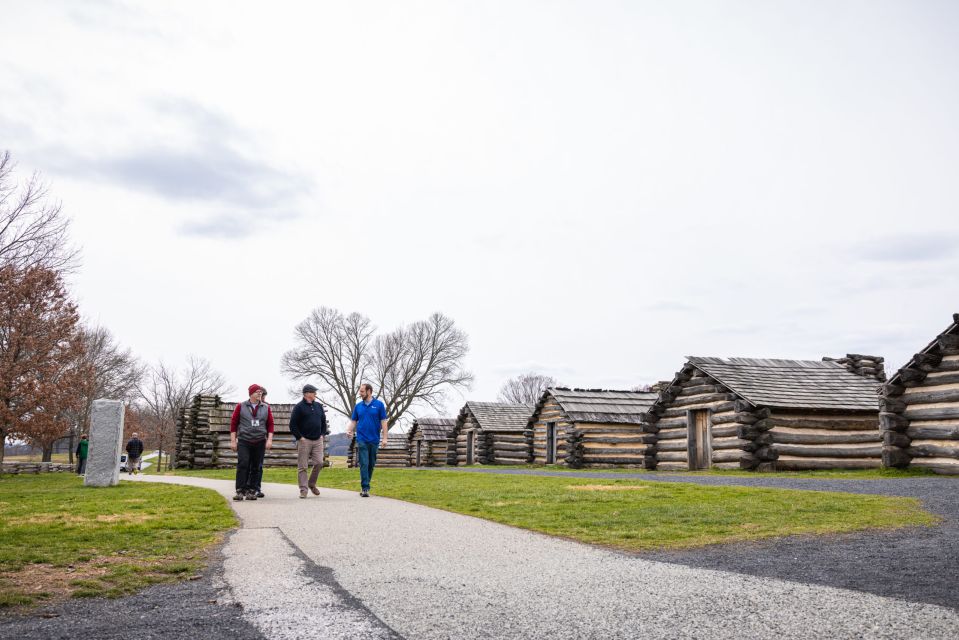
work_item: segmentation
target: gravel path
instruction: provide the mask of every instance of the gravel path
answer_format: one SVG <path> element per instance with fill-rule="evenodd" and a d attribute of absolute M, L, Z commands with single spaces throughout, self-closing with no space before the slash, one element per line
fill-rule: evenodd
<path fill-rule="evenodd" d="M 683 551 L 643 552 L 642 557 L 691 566 L 839 587 L 959 609 L 959 591 L 952 576 L 959 576 L 959 478 L 940 476 L 924 476 L 895 479 L 833 479 L 772 477 L 759 475 L 746 477 L 613 473 L 586 471 L 573 472 L 483 468 L 450 468 L 449 472 L 490 473 L 607 479 L 631 479 L 672 482 L 688 482 L 707 485 L 765 487 L 915 497 L 922 500 L 926 508 L 942 517 L 942 525 L 933 527 L 829 536 L 797 536 L 757 542 L 728 544 Z"/>
<path fill-rule="evenodd" d="M 235 535 L 226 546 L 225 574 L 235 597 L 244 605 L 244 617 L 269 637 L 315 637 L 317 627 L 336 638 L 340 628 L 332 615 L 355 631 L 356 619 L 369 626 L 356 637 L 457 638 L 661 638 L 806 638 L 814 636 L 861 638 L 954 638 L 959 636 L 959 612 L 943 607 L 891 599 L 867 593 L 653 561 L 499 525 L 487 521 L 384 498 L 361 499 L 356 493 L 323 489 L 322 497 L 299 500 L 294 485 L 267 485 L 268 500 L 233 504 L 244 523 L 241 533 L 270 531 L 263 538 Z M 215 488 L 228 496 L 231 482 L 199 478 L 147 476 L 143 481 L 166 481 Z M 328 576 L 332 585 L 309 607 L 297 606 L 297 592 L 316 588 L 316 575 Z M 252 568 L 230 560 L 248 557 L 251 547 L 264 554 L 264 562 Z M 275 620 L 276 613 L 294 608 L 299 628 Z M 247 603 L 261 601 L 259 610 Z"/>

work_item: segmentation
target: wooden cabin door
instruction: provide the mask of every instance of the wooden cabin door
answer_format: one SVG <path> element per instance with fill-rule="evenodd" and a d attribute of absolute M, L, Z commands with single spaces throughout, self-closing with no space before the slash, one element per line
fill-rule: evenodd
<path fill-rule="evenodd" d="M 423 441 L 419 440 L 421 441 L 417 441 L 416 446 L 415 466 L 422 466 L 422 447 Z"/>
<path fill-rule="evenodd" d="M 475 439 L 474 441 L 475 431 L 468 431 L 466 441 L 466 464 L 471 466 L 474 462 L 474 453 Z"/>
<path fill-rule="evenodd" d="M 546 426 L 546 464 L 554 464 L 556 456 L 556 428 L 555 423 L 548 423 Z"/>
<path fill-rule="evenodd" d="M 712 451 L 711 438 L 711 429 L 708 410 L 692 410 L 687 413 L 688 427 L 688 465 L 690 470 L 707 469 L 711 466 L 711 455 Z"/>

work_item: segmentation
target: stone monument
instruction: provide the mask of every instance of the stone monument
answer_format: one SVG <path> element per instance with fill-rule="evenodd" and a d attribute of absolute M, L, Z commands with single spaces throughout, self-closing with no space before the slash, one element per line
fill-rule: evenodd
<path fill-rule="evenodd" d="M 125 408 L 123 401 L 99 399 L 93 402 L 90 429 L 89 448 L 84 485 L 97 487 L 114 486 L 119 483 L 119 465 L 122 446 Z"/>

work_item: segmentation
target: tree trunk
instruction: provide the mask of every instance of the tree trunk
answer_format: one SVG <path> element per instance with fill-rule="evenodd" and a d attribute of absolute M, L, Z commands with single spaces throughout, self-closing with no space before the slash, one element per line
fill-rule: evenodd
<path fill-rule="evenodd" d="M 68 457 L 69 464 L 74 465 L 75 440 L 76 434 L 75 429 L 71 428 L 69 438 L 69 442 Z"/>
<path fill-rule="evenodd" d="M 44 446 L 42 449 L 42 455 L 41 462 L 52 462 L 53 445 L 49 446 Z"/>

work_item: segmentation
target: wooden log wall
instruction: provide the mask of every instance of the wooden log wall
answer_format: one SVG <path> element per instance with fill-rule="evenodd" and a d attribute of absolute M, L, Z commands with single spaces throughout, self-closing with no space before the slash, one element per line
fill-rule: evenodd
<path fill-rule="evenodd" d="M 447 466 L 447 440 L 425 440 L 422 436 L 422 432 L 418 432 L 410 441 L 409 457 L 411 466 L 432 467 Z M 420 464 L 417 465 L 417 446 L 421 446 Z"/>
<path fill-rule="evenodd" d="M 959 474 L 959 335 L 942 334 L 937 338 L 938 346 L 933 352 L 915 355 L 909 366 L 900 370 L 899 384 L 886 384 L 881 402 L 880 425 L 883 441 L 883 463 L 890 467 L 919 467 L 946 474 Z"/>
<path fill-rule="evenodd" d="M 644 467 L 649 445 L 654 444 L 656 440 L 655 436 L 643 432 L 643 424 L 618 424 L 576 423 L 567 431 L 565 463 L 574 468 L 605 467 Z"/>
<path fill-rule="evenodd" d="M 387 467 L 398 468 L 403 468 L 412 466 L 412 462 L 410 454 L 411 450 L 408 444 L 402 446 L 397 443 L 386 447 L 381 446 L 378 450 L 375 468 Z M 358 459 L 356 455 L 356 441 L 354 437 L 350 444 L 347 459 L 347 468 L 358 468 Z"/>
<path fill-rule="evenodd" d="M 189 407 L 182 408 L 177 421 L 176 466 L 190 468 L 231 468 L 237 465 L 237 455 L 230 447 L 230 419 L 236 403 L 225 403 L 217 396 L 197 395 Z M 264 456 L 264 466 L 296 467 L 297 457 L 295 440 L 289 430 L 289 418 L 292 405 L 271 405 L 274 421 L 273 447 Z M 329 453 L 329 439 L 325 443 L 324 466 L 330 466 Z"/>
<path fill-rule="evenodd" d="M 743 401 L 713 378 L 698 369 L 688 367 L 679 374 L 671 387 L 661 392 L 660 400 L 648 414 L 644 431 L 655 436 L 645 449 L 645 466 L 650 469 L 665 470 L 689 470 L 688 411 L 709 409 L 711 422 L 710 463 L 712 467 L 729 469 L 740 468 L 753 469 L 763 462 L 770 462 L 775 455 L 769 448 L 765 438 L 758 438 L 760 431 L 748 427 L 759 421 L 759 416 L 754 415 L 755 408 Z"/>
<path fill-rule="evenodd" d="M 555 424 L 556 452 L 554 463 L 563 465 L 567 456 L 567 430 L 572 426 L 567 420 L 559 405 L 551 395 L 541 409 L 537 417 L 538 421 L 532 425 L 530 429 L 532 441 L 532 464 L 546 464 L 547 460 L 547 426 L 550 422 Z"/>
<path fill-rule="evenodd" d="M 849 412 L 819 413 L 808 411 L 792 411 L 774 410 L 769 417 L 752 425 L 754 429 L 763 429 L 770 438 L 770 448 L 777 454 L 772 469 L 786 471 L 824 469 L 853 469 L 876 468 L 881 466 L 882 442 L 878 427 L 878 415 L 872 412 L 858 413 Z"/>
<path fill-rule="evenodd" d="M 451 466 L 462 466 L 467 464 L 467 455 L 468 433 L 473 432 L 473 464 L 480 463 L 479 454 L 479 425 L 472 413 L 469 413 L 460 428 L 456 430 L 451 438 L 450 448 L 451 450 L 448 456 L 448 464 Z"/>
<path fill-rule="evenodd" d="M 495 465 L 521 465 L 526 464 L 530 461 L 531 439 L 526 432 L 514 430 L 484 430 L 479 431 L 478 437 L 480 442 L 478 452 L 478 460 L 480 464 Z"/>

